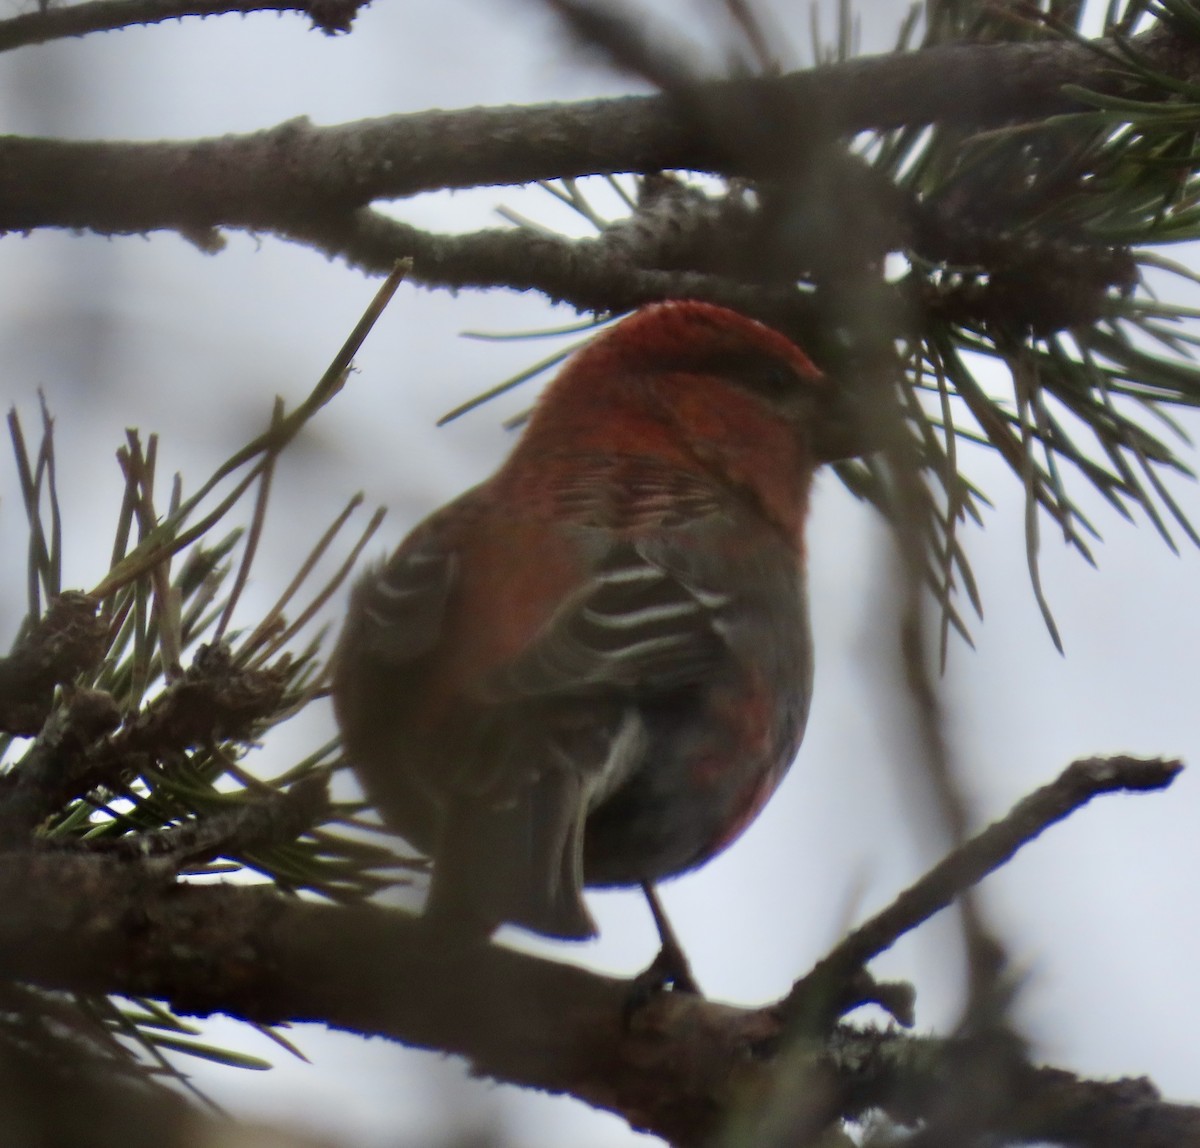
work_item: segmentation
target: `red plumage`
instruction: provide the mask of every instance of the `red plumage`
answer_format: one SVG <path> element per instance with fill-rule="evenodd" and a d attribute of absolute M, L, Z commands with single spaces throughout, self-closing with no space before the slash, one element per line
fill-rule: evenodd
<path fill-rule="evenodd" d="M 622 885 L 657 880 L 697 866 L 728 845 L 757 814 L 789 766 L 801 742 L 811 693 L 812 660 L 805 594 L 803 528 L 817 452 L 813 434 L 830 388 L 802 352 L 778 332 L 722 308 L 694 301 L 650 305 L 621 321 L 573 358 L 544 393 L 511 456 L 492 478 L 439 510 L 414 530 L 388 561 L 358 582 L 335 658 L 334 701 L 346 751 L 387 824 L 435 859 L 428 914 L 467 934 L 485 934 L 505 920 L 554 936 L 586 937 L 596 930 L 580 894 L 584 885 Z"/>

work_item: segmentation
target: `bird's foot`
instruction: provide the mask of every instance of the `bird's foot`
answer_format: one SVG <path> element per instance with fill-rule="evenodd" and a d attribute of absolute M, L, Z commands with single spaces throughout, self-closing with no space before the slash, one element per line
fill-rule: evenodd
<path fill-rule="evenodd" d="M 634 1016 L 663 993 L 684 993 L 699 997 L 703 995 L 691 971 L 690 966 L 682 950 L 664 945 L 647 968 L 632 978 L 623 1009 L 625 1026 L 631 1027 Z"/>
<path fill-rule="evenodd" d="M 690 964 L 664 911 L 656 891 L 651 883 L 645 882 L 643 886 L 660 938 L 660 949 L 649 966 L 633 978 L 625 1009 L 626 1020 L 660 994 L 669 991 L 704 996 L 692 972 Z"/>
<path fill-rule="evenodd" d="M 703 994 L 691 970 L 690 963 L 680 947 L 664 943 L 650 965 L 633 979 L 635 985 L 643 986 L 646 995 L 664 991 L 683 992 L 698 996 Z"/>
<path fill-rule="evenodd" d="M 660 990 L 669 988 L 699 996 L 703 995 L 692 973 L 689 961 L 668 918 L 654 885 L 647 880 L 642 886 L 660 938 L 660 951 L 652 963 L 637 979 L 652 982 L 656 980 Z"/>

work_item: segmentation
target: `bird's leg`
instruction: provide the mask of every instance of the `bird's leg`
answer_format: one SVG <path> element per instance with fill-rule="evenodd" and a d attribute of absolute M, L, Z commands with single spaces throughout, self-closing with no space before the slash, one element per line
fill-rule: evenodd
<path fill-rule="evenodd" d="M 676 991 L 703 995 L 692 973 L 688 959 L 666 914 L 653 883 L 644 880 L 641 885 L 653 916 L 660 939 L 660 950 L 651 964 L 637 979 L 644 990 L 669 987 Z"/>

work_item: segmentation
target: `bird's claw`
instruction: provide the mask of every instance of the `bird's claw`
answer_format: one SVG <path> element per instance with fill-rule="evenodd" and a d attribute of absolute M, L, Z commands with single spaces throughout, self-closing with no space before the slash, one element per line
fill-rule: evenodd
<path fill-rule="evenodd" d="M 693 975 L 686 957 L 678 947 L 664 944 L 649 966 L 632 979 L 623 1010 L 625 1024 L 628 1028 L 634 1015 L 662 993 L 684 993 L 702 998 L 703 994 Z"/>

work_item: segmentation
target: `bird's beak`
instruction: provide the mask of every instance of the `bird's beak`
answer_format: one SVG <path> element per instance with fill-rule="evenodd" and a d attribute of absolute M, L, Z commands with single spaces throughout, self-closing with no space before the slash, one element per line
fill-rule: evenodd
<path fill-rule="evenodd" d="M 812 442 L 817 458 L 822 462 L 834 462 L 862 456 L 885 448 L 889 439 L 888 425 L 894 417 L 890 401 L 871 402 L 862 389 L 843 379 L 829 378 L 821 393 L 815 413 Z"/>

